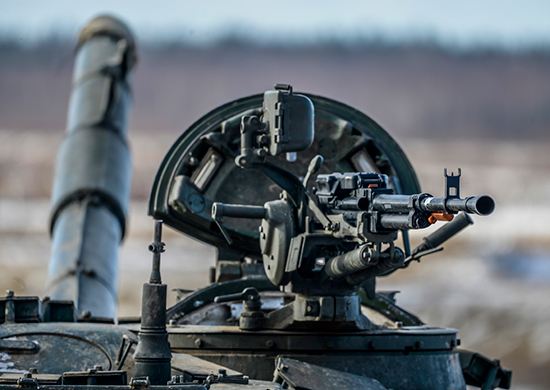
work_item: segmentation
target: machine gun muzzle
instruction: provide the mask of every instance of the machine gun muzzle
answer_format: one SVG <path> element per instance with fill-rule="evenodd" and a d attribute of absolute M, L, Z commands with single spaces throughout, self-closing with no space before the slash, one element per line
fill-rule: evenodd
<path fill-rule="evenodd" d="M 451 198 L 446 200 L 443 198 L 434 198 L 426 199 L 421 202 L 421 207 L 424 211 L 433 212 L 450 212 L 454 213 L 461 212 L 472 213 L 483 216 L 491 215 L 495 208 L 495 202 L 489 195 L 482 195 L 475 197 L 469 197 L 465 199 Z M 442 202 L 443 204 L 438 205 L 437 202 Z"/>

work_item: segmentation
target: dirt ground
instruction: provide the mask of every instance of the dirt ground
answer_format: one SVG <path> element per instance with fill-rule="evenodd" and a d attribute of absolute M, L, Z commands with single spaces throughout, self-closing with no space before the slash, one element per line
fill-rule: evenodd
<path fill-rule="evenodd" d="M 505 142 L 461 142 L 457 143 L 399 140 L 417 170 L 424 190 L 436 196 L 442 195 L 444 183 L 443 168 L 462 168 L 462 196 L 487 193 L 496 199 L 497 208 L 493 216 L 473 218 L 476 222 L 442 252 L 378 282 L 379 290 L 399 290 L 397 302 L 433 326 L 459 328 L 462 347 L 480 352 L 492 358 L 500 358 L 503 365 L 514 370 L 514 387 L 528 390 L 547 389 L 550 378 L 550 336 L 550 230 L 547 222 L 550 218 L 550 160 L 549 145 Z M 43 295 L 50 245 L 48 231 L 49 195 L 55 154 L 63 133 L 19 132 L 5 130 L 0 132 L 0 287 L 20 295 Z M 157 167 L 175 137 L 164 134 L 154 139 L 146 133 L 136 133 L 130 136 L 134 159 L 133 201 L 130 208 L 128 235 L 120 249 L 119 300 L 119 316 L 139 315 L 140 287 L 149 274 L 150 256 L 147 247 L 152 238 L 153 222 L 146 215 L 147 196 Z M 215 249 L 168 230 L 164 237 L 167 247 L 162 262 L 163 277 L 168 286 L 195 289 L 208 283 L 208 270 L 215 262 Z M 416 242 L 429 232 L 421 232 L 412 238 Z M 169 298 L 169 305 L 175 301 L 173 293 Z"/>

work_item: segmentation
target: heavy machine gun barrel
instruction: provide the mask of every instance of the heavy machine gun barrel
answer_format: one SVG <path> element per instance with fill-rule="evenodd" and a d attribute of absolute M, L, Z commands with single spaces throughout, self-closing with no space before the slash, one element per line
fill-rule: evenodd
<path fill-rule="evenodd" d="M 386 212 L 406 212 L 410 210 L 411 205 L 421 211 L 436 213 L 450 212 L 454 213 L 461 212 L 472 213 L 483 216 L 491 214 L 495 207 L 495 202 L 490 196 L 484 195 L 462 199 L 456 198 L 438 198 L 432 197 L 426 194 L 422 194 L 415 200 L 412 195 L 394 195 L 380 194 L 373 198 L 373 209 L 377 211 Z M 358 203 L 361 204 L 361 199 Z"/>
<path fill-rule="evenodd" d="M 495 202 L 490 196 L 484 195 L 462 199 L 456 198 L 445 199 L 432 197 L 426 194 L 417 195 L 418 201 L 411 195 L 377 194 L 373 199 L 372 204 L 374 210 L 382 212 L 394 213 L 407 212 L 413 207 L 421 211 L 442 213 L 447 212 L 455 213 L 460 212 L 472 213 L 484 216 L 492 213 L 495 206 Z M 364 210 L 368 210 L 369 203 L 366 198 L 348 198 L 341 201 L 339 208 L 345 210 L 353 210 L 357 211 Z"/>
<path fill-rule="evenodd" d="M 495 206 L 495 202 L 490 196 L 484 195 L 462 199 L 456 198 L 438 198 L 432 197 L 427 194 L 411 195 L 392 195 L 380 194 L 375 196 L 372 202 L 372 209 L 381 213 L 379 223 L 382 228 L 389 229 L 415 229 L 428 227 L 429 223 L 425 216 L 431 213 L 455 213 L 459 212 L 472 213 L 483 216 L 491 214 L 494 210 Z M 415 214 L 410 213 L 416 211 L 420 212 Z"/>
<path fill-rule="evenodd" d="M 438 213 L 455 214 L 459 212 L 472 213 L 484 216 L 493 213 L 495 206 L 495 202 L 490 196 L 484 195 L 460 199 L 460 169 L 458 175 L 448 175 L 445 170 L 446 188 L 446 197 L 438 198 L 426 193 L 410 195 L 394 194 L 393 189 L 388 187 L 388 176 L 371 172 L 357 173 L 336 173 L 319 175 L 316 180 L 317 186 L 316 195 L 320 205 L 326 209 L 327 213 L 335 215 L 344 213 L 348 215 L 367 211 L 372 222 L 370 231 L 376 233 L 378 229 L 396 230 L 419 229 L 429 226 Z"/>
<path fill-rule="evenodd" d="M 130 31 L 123 23 L 112 17 L 102 16 L 93 20 L 80 32 L 76 55 L 66 134 L 58 155 L 53 186 L 51 223 L 52 245 L 46 292 L 54 300 L 74 300 L 78 313 L 86 312 L 95 317 L 115 318 L 116 311 L 118 269 L 117 250 L 125 230 L 125 220 L 129 201 L 131 173 L 130 153 L 126 141 L 127 124 L 131 97 L 129 82 L 131 71 L 136 61 L 135 43 Z"/>

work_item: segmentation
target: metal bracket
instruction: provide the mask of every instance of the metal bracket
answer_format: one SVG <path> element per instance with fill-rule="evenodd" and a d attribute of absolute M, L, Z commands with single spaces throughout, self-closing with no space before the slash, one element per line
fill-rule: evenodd
<path fill-rule="evenodd" d="M 17 387 L 22 388 L 38 388 L 38 383 L 37 379 L 32 377 L 32 374 L 28 373 L 25 373 L 24 376 L 17 381 Z"/>
<path fill-rule="evenodd" d="M 130 381 L 130 388 L 133 389 L 145 389 L 149 388 L 151 384 L 149 380 L 149 377 L 132 377 Z"/>
<path fill-rule="evenodd" d="M 137 341 L 130 339 L 127 335 L 123 335 L 117 358 L 118 359 L 114 362 L 117 366 L 116 370 L 121 370 L 132 346 L 133 345 L 137 344 Z"/>
<path fill-rule="evenodd" d="M 287 84 L 284 84 L 278 83 L 274 85 L 274 90 L 277 90 L 282 91 L 288 94 L 292 94 L 293 90 L 293 88 L 291 85 Z"/>
<path fill-rule="evenodd" d="M 227 375 L 227 371 L 224 369 L 219 369 L 219 375 L 210 374 L 206 379 L 205 384 L 204 382 L 205 387 L 209 388 L 210 384 L 219 383 L 241 384 L 245 384 L 245 385 L 249 384 L 249 377 L 244 375 Z"/>

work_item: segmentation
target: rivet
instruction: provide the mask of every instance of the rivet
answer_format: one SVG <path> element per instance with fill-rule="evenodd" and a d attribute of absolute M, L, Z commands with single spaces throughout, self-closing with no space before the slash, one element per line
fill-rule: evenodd
<path fill-rule="evenodd" d="M 195 341 L 195 345 L 200 348 L 201 346 L 202 348 L 203 342 L 200 338 L 199 338 L 198 337 Z"/>

